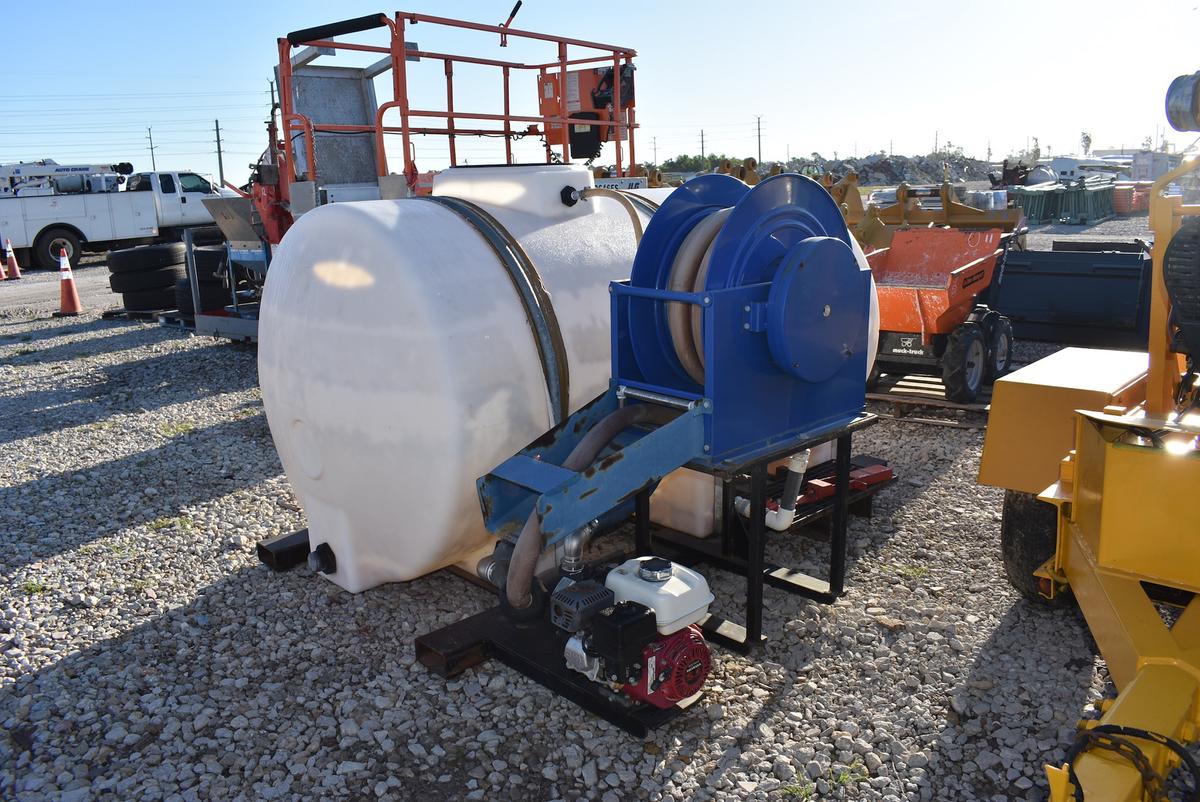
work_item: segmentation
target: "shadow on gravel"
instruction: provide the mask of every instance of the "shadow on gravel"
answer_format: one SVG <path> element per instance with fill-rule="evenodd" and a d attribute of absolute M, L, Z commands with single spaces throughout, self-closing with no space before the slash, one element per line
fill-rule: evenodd
<path fill-rule="evenodd" d="M 0 740 L 0 797 L 17 800 L 35 774 L 43 792 L 56 797 L 55 778 L 63 765 L 85 774 L 94 799 L 161 799 L 177 792 L 191 799 L 376 798 L 375 784 L 395 778 L 385 800 L 461 800 L 467 792 L 468 771 L 538 741 L 549 751 L 565 737 L 546 724 L 545 708 L 564 704 L 536 686 L 489 691 L 474 687 L 475 699 L 413 662 L 414 619 L 444 623 L 488 604 L 487 594 L 443 573 L 352 595 L 304 569 L 276 575 L 257 565 L 229 572 L 187 604 L 171 609 L 132 588 L 120 616 L 140 622 L 127 631 L 19 679 L 11 692 L 0 695 L 0 719 L 12 722 Z M 523 774 L 523 784 L 502 798 L 550 799 L 550 783 L 540 775 L 541 765 L 532 756 Z M 504 734 L 498 750 L 467 761 L 465 742 L 487 729 Z M 63 627 L 117 616 L 117 611 L 101 607 L 93 611 L 63 607 Z M 513 681 L 507 670 L 494 663 L 463 676 L 463 682 Z M 515 706 L 532 732 L 504 732 Z M 446 752 L 425 758 L 437 746 Z M 419 617 L 402 614 L 419 607 Z"/>
<path fill-rule="evenodd" d="M 113 321 L 100 321 L 68 331 L 59 331 L 44 337 L 41 329 L 19 337 L 13 335 L 0 335 L 0 344 L 33 349 L 34 353 L 16 357 L 0 358 L 14 364 L 30 364 L 54 362 L 119 351 L 144 343 L 125 343 L 132 335 L 145 332 L 144 323 L 117 320 Z M 37 345 L 42 341 L 94 331 L 109 331 L 105 335 L 43 347 Z"/>
<path fill-rule="evenodd" d="M 929 778 L 937 799 L 992 798 L 1044 800 L 1048 793 L 1041 765 L 1061 762 L 1073 738 L 1077 721 L 1082 717 L 1094 675 L 1096 647 L 1077 608 L 1049 610 L 1022 599 L 1014 603 L 975 657 L 969 671 L 948 703 L 948 722 L 930 756 Z M 1007 774 L 1004 760 L 1038 768 L 1033 788 L 1023 789 Z"/>
<path fill-rule="evenodd" d="M 20 318 L 11 320 L 0 320 L 0 331 L 9 328 L 19 328 L 23 330 L 18 334 L 0 334 L 0 340 L 9 343 L 15 340 L 30 341 L 35 341 L 84 332 L 94 329 L 97 325 L 106 326 L 114 324 L 126 325 L 126 321 L 88 320 L 81 320 L 73 319 L 55 326 L 36 329 L 31 331 L 27 330 L 31 320 L 27 318 Z M 49 320 L 54 318 L 48 315 L 33 320 Z"/>
<path fill-rule="evenodd" d="M 265 415 L 259 413 L 179 435 L 160 446 L 81 470 L 60 472 L 0 490 L 0 571 L 4 576 L 21 567 L 106 536 L 134 524 L 175 516 L 185 507 L 194 506 L 281 474 L 282 470 L 271 450 L 271 458 L 242 461 L 246 456 L 262 454 L 272 449 Z M 58 536 L 47 540 L 45 532 L 56 532 Z M 148 487 L 154 495 L 142 495 Z"/>
<path fill-rule="evenodd" d="M 6 415 L 4 430 L 0 432 L 0 445 L 52 431 L 103 421 L 115 414 L 140 412 L 251 388 L 257 383 L 253 351 L 221 343 L 207 348 L 172 352 L 104 366 L 85 375 L 75 387 L 31 390 L 6 400 L 10 409 L 20 409 L 21 415 Z"/>

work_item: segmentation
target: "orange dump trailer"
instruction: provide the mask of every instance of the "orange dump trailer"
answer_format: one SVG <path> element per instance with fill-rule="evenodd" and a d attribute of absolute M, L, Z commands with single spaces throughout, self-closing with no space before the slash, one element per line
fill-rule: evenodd
<path fill-rule="evenodd" d="M 930 373 L 942 376 L 948 400 L 963 403 L 973 402 L 982 386 L 1009 370 L 1012 348 L 1012 327 L 1008 319 L 979 302 L 979 297 L 991 284 L 1008 244 L 1008 237 L 1000 229 L 970 230 L 947 228 L 915 228 L 895 232 L 890 247 L 867 254 L 877 287 L 880 309 L 880 338 L 874 378 L 883 373 Z"/>

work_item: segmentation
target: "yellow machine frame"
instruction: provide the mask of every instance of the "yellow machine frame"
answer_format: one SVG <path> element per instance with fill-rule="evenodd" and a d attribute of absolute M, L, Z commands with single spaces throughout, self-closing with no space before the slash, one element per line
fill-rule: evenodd
<path fill-rule="evenodd" d="M 1049 598 L 1071 589 L 1108 666 L 1119 696 L 1102 707 L 1102 717 L 1081 727 L 1127 728 L 1119 739 L 1105 736 L 1110 747 L 1120 739 L 1136 747 L 1154 773 L 1143 772 L 1126 754 L 1099 748 L 1080 751 L 1071 764 L 1045 766 L 1053 802 L 1074 801 L 1077 783 L 1087 802 L 1139 802 L 1161 798 L 1161 781 L 1181 760 L 1163 739 L 1129 735 L 1143 730 L 1185 745 L 1200 739 L 1200 594 L 1200 557 L 1200 448 L 1200 415 L 1177 420 L 1174 400 L 1183 369 L 1182 356 L 1170 351 L 1170 304 L 1163 278 L 1165 249 L 1186 217 L 1200 215 L 1200 206 L 1161 194 L 1171 181 L 1198 168 L 1200 160 L 1192 159 L 1160 178 L 1152 188 L 1150 222 L 1155 234 L 1148 364 L 1143 381 L 1129 383 L 1129 375 L 1120 376 L 1121 391 L 1104 410 L 1075 412 L 1072 452 L 1060 456 L 1056 481 L 1037 496 L 1057 508 L 1056 554 L 1036 571 Z M 980 471 L 981 481 L 1028 493 L 1013 483 L 1020 454 L 999 446 L 1013 436 L 1022 439 L 1021 422 L 1040 418 L 1050 400 L 1064 392 L 1060 382 L 1021 381 L 1020 371 L 998 383 Z M 1174 604 L 1177 615 L 1169 626 L 1159 608 Z M 1050 465 L 1024 462 L 1024 475 L 1046 470 Z M 1015 384 L 1005 402 L 1002 382 Z"/>
<path fill-rule="evenodd" d="M 982 210 L 957 202 L 949 181 L 944 181 L 938 189 L 941 205 L 940 210 L 921 207 L 920 197 L 904 182 L 897 187 L 896 203 L 881 207 L 872 204 L 864 206 L 858 186 L 858 173 L 851 171 L 837 181 L 828 171 L 817 178 L 842 209 L 845 219 L 861 245 L 865 247 L 884 248 L 890 245 L 893 232 L 901 228 L 933 225 L 960 228 L 998 228 L 1005 232 L 1013 232 L 1020 224 L 1023 212 L 1018 208 L 995 210 Z"/>

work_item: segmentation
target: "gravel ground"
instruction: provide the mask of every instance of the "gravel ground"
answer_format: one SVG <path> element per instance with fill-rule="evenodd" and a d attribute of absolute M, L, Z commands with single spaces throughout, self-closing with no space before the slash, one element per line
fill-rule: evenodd
<path fill-rule="evenodd" d="M 984 419 L 959 414 L 960 429 L 886 420 L 858 437 L 856 450 L 888 458 L 902 477 L 878 496 L 873 519 L 853 519 L 847 594 L 826 607 L 768 589 L 767 646 L 753 660 L 716 649 L 706 697 L 695 711 L 639 742 L 496 662 L 447 683 L 414 663 L 413 637 L 491 605 L 487 594 L 444 573 L 351 596 L 306 569 L 272 575 L 254 558 L 254 541 L 305 525 L 274 452 L 260 403 L 253 350 L 127 321 L 101 321 L 96 304 L 74 321 L 50 319 L 36 298 L 0 310 L 0 679 L 0 799 L 39 800 L 375 799 L 521 799 L 996 800 L 1045 798 L 1042 762 L 1061 760 L 1085 705 L 1112 691 L 1079 616 L 1032 607 L 1007 586 L 997 554 L 1001 491 L 975 485 Z M 771 558 L 813 568 L 821 555 L 821 534 L 810 539 L 774 537 Z M 709 570 L 719 609 L 736 618 L 739 581 Z"/>
<path fill-rule="evenodd" d="M 59 272 L 39 269 L 24 269 L 20 281 L 0 283 L 0 315 L 33 314 L 44 315 L 59 309 Z M 112 293 L 108 283 L 109 274 L 106 262 L 106 254 L 83 254 L 79 265 L 72 270 L 83 308 L 98 311 L 122 307 L 120 296 Z"/>
<path fill-rule="evenodd" d="M 1111 218 L 1093 226 L 1076 226 L 1060 224 L 1045 224 L 1031 227 L 1027 239 L 1027 246 L 1033 250 L 1051 250 L 1053 240 L 1058 239 L 1089 240 L 1094 241 L 1106 240 L 1129 241 L 1139 238 L 1149 243 L 1153 241 L 1153 236 L 1149 227 L 1148 214 L 1138 214 Z"/>

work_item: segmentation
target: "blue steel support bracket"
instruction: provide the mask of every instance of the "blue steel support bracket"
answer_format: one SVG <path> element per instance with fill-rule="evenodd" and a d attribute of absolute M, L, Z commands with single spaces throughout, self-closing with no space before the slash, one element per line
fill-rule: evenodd
<path fill-rule="evenodd" d="M 558 541 L 614 508 L 640 490 L 656 482 L 668 473 L 703 455 L 704 451 L 704 419 L 708 413 L 702 404 L 684 412 L 671 422 L 647 432 L 621 450 L 600 459 L 556 488 L 542 494 L 536 504 L 544 540 L 548 546 Z"/>
<path fill-rule="evenodd" d="M 493 470 L 490 475 L 535 492 L 541 494 L 560 486 L 574 475 L 574 472 L 555 464 L 518 453 Z"/>
<path fill-rule="evenodd" d="M 500 539 L 519 530 L 531 512 L 535 498 L 548 489 L 561 485 L 573 473 L 560 467 L 575 446 L 594 425 L 618 407 L 615 393 L 610 389 L 571 415 L 564 421 L 528 445 L 477 481 L 477 491 L 486 528 Z"/>

